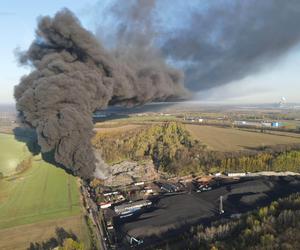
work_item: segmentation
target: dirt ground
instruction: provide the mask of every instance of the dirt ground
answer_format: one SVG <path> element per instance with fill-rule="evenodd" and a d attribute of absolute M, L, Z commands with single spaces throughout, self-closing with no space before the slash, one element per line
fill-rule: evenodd
<path fill-rule="evenodd" d="M 62 228 L 68 232 L 72 231 L 81 241 L 87 244 L 88 238 L 86 227 L 82 215 L 78 215 L 62 219 L 48 221 L 32 224 L 14 227 L 8 229 L 0 230 L 0 250 L 22 250 L 27 249 L 30 245 L 30 243 L 40 242 L 46 241 L 55 236 L 55 230 L 57 227 Z"/>

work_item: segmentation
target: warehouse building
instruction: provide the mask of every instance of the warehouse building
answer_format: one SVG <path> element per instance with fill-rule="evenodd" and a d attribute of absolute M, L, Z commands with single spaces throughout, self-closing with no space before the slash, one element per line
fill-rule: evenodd
<path fill-rule="evenodd" d="M 143 208 L 150 207 L 152 204 L 153 203 L 149 200 L 141 200 L 139 201 L 133 202 L 120 205 L 119 206 L 115 206 L 114 211 L 119 215 L 125 214 L 128 213 L 132 213 Z"/>

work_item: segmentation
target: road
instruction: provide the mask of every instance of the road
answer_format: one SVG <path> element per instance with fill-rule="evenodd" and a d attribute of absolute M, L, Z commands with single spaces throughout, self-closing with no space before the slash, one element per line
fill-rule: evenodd
<path fill-rule="evenodd" d="M 89 216 L 93 223 L 96 227 L 96 229 L 95 231 L 97 235 L 98 240 L 99 239 L 101 250 L 107 250 L 108 248 L 106 244 L 106 242 L 102 226 L 101 224 L 102 224 L 101 220 L 99 218 L 99 214 L 97 205 L 94 202 L 90 197 L 90 196 L 83 184 L 82 187 L 82 194 L 86 202 L 86 203 L 89 208 Z"/>

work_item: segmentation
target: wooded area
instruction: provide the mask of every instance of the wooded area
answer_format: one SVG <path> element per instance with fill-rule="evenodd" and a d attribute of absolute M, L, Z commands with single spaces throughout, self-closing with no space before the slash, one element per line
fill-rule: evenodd
<path fill-rule="evenodd" d="M 289 196 L 289 197 L 280 199 L 271 203 L 270 205 L 244 215 L 240 219 L 218 221 L 209 227 L 205 227 L 202 225 L 194 226 L 179 239 L 182 240 L 189 245 L 189 249 L 268 249 L 300 249 L 300 194 L 296 193 Z"/>
<path fill-rule="evenodd" d="M 103 158 L 111 164 L 125 160 L 132 160 L 136 161 L 149 160 L 153 161 L 157 169 L 171 174 L 182 175 L 197 173 L 232 172 L 279 171 L 300 171 L 300 144 L 279 145 L 255 148 L 250 148 L 246 150 L 228 152 L 224 152 L 209 150 L 202 142 L 193 139 L 182 123 L 171 122 L 160 125 L 150 125 L 143 128 L 125 132 L 106 133 L 97 133 L 93 139 L 93 144 L 97 149 L 101 149 Z"/>

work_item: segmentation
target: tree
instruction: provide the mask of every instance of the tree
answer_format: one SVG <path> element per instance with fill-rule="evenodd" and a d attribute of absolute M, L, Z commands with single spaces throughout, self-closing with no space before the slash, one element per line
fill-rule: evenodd
<path fill-rule="evenodd" d="M 84 250 L 84 247 L 82 243 L 76 241 L 71 238 L 68 238 L 64 240 L 63 245 L 64 246 L 57 248 L 60 250 Z"/>

